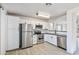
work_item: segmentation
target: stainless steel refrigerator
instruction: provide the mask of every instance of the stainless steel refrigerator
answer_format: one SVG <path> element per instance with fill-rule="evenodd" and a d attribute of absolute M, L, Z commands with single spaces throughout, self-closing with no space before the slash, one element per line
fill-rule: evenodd
<path fill-rule="evenodd" d="M 20 40 L 19 44 L 19 48 L 24 48 L 31 47 L 33 44 L 33 29 L 31 24 L 19 24 L 19 35 L 20 33 L 19 38 L 20 39 L 19 42 Z"/>

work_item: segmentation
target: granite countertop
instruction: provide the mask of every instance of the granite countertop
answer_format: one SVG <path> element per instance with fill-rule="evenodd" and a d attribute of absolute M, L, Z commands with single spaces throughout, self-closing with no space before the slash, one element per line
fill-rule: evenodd
<path fill-rule="evenodd" d="M 41 33 L 44 34 L 55 35 L 57 34 L 54 33 Z"/>
<path fill-rule="evenodd" d="M 68 36 L 66 35 L 57 34 L 55 34 L 58 36 Z"/>
<path fill-rule="evenodd" d="M 66 35 L 67 31 L 59 31 L 53 30 L 41 29 L 33 29 L 34 31 L 37 30 L 41 30 L 42 32 L 42 34 L 46 34 L 53 35 L 57 35 L 60 36 L 58 35 L 63 36 L 68 36 Z"/>
<path fill-rule="evenodd" d="M 56 31 L 54 30 L 43 29 L 32 29 L 35 30 L 39 30 L 43 31 L 41 30 L 48 31 Z"/>
<path fill-rule="evenodd" d="M 63 34 L 58 34 L 50 33 L 41 33 L 44 34 L 54 35 L 61 36 L 68 36 Z"/>

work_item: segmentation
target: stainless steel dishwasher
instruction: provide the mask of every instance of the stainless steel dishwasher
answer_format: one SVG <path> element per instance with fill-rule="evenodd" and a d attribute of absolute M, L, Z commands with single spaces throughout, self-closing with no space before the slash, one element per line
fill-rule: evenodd
<path fill-rule="evenodd" d="M 57 38 L 57 46 L 61 48 L 66 50 L 66 36 L 64 35 L 58 35 Z"/>

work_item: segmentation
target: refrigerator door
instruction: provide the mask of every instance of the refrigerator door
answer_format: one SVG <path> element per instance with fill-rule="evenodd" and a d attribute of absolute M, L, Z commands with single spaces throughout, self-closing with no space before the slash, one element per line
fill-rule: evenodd
<path fill-rule="evenodd" d="M 26 46 L 26 38 L 24 30 L 22 33 L 22 48 L 25 48 Z"/>
<path fill-rule="evenodd" d="M 29 47 L 33 45 L 33 39 L 32 32 L 26 32 L 26 47 Z"/>
<path fill-rule="evenodd" d="M 32 28 L 31 24 L 23 24 L 22 29 L 23 30 L 22 33 L 22 48 L 24 48 L 32 46 L 33 42 L 32 38 L 33 38 L 32 34 L 33 36 L 32 32 Z"/>
<path fill-rule="evenodd" d="M 33 29 L 31 24 L 26 24 L 25 29 L 25 31 L 32 31 Z"/>

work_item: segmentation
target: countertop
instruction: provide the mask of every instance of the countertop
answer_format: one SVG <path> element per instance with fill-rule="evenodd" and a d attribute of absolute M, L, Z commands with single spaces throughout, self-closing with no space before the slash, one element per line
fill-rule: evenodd
<path fill-rule="evenodd" d="M 42 29 L 32 29 L 34 30 L 38 30 L 43 31 L 41 30 L 47 31 L 51 31 L 62 32 L 68 32 L 66 31 L 62 31 L 54 30 Z"/>
<path fill-rule="evenodd" d="M 57 34 L 51 33 L 41 33 L 44 34 L 55 35 Z"/>
<path fill-rule="evenodd" d="M 41 34 L 47 34 L 52 35 L 63 36 L 67 36 L 67 31 L 61 31 L 53 30 L 41 29 L 33 29 L 34 31 L 39 30 L 43 33 Z M 35 34 L 34 33 L 34 35 L 35 35 Z"/>
<path fill-rule="evenodd" d="M 54 35 L 61 36 L 68 36 L 64 34 L 65 35 L 61 34 L 58 34 L 48 33 L 41 33 L 44 34 Z"/>

